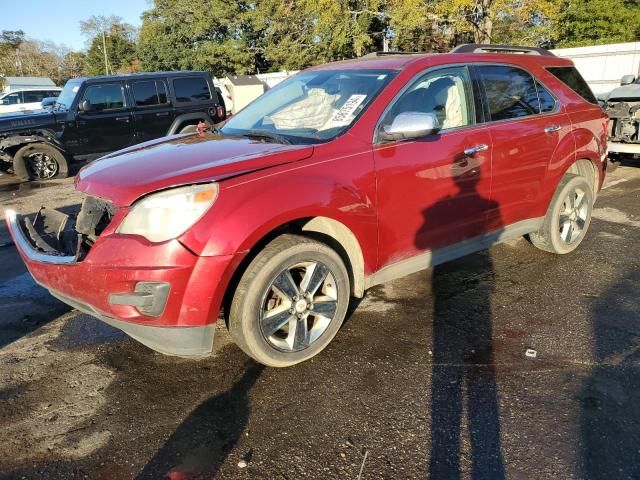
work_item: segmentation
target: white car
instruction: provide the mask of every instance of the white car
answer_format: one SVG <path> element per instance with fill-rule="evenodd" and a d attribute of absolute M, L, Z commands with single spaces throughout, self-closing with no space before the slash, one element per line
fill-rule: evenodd
<path fill-rule="evenodd" d="M 44 98 L 51 97 L 57 97 L 62 89 L 58 87 L 45 87 L 41 88 L 27 88 L 14 90 L 6 93 L 0 93 L 0 114 L 14 112 L 29 110 L 37 110 L 41 108 L 41 103 Z"/>

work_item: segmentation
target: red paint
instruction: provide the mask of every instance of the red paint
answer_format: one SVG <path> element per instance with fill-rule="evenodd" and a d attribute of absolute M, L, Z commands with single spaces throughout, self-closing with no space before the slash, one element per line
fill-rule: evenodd
<path fill-rule="evenodd" d="M 292 221 L 321 216 L 339 221 L 354 233 L 363 254 L 366 276 L 389 264 L 425 251 L 458 242 L 518 221 L 543 216 L 560 179 L 576 159 L 590 159 L 604 181 L 603 155 L 606 148 L 605 114 L 596 106 L 590 105 L 545 70 L 545 66 L 570 66 L 569 60 L 542 56 L 486 54 L 446 54 L 390 57 L 323 65 L 317 69 L 346 68 L 396 69 L 401 71 L 346 134 L 328 143 L 312 146 L 270 144 L 246 139 L 200 134 L 162 139 L 126 149 L 86 166 L 77 177 L 77 190 L 113 201 L 121 209 L 83 262 L 72 266 L 52 266 L 25 260 L 35 278 L 48 287 L 89 303 L 110 317 L 154 325 L 202 325 L 215 322 L 229 282 L 249 250 L 272 231 Z M 519 65 L 540 79 L 558 98 L 562 107 L 558 113 L 497 123 L 481 124 L 419 140 L 373 145 L 374 131 L 382 113 L 407 82 L 426 69 L 438 65 L 478 63 L 483 62 Z M 114 233 L 132 203 L 146 194 L 173 186 L 219 180 L 220 194 L 212 209 L 179 239 L 154 245 L 141 238 Z M 160 319 L 142 317 L 134 308 L 109 306 L 108 293 L 130 292 L 139 280 L 172 282 L 170 300 Z M 487 144 L 490 149 L 472 157 L 463 156 L 462 150 L 480 144 Z M 543 130 L 554 123 L 563 127 L 550 135 Z"/>

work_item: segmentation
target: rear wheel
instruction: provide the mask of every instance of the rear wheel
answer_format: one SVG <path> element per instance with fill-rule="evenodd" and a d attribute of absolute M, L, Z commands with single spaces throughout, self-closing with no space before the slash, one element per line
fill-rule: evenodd
<path fill-rule="evenodd" d="M 65 156 L 57 149 L 50 145 L 42 143 L 32 143 L 21 148 L 15 153 L 13 161 L 14 169 L 14 173 L 23 180 L 47 180 L 55 178 L 66 178 L 68 175 L 68 165 Z"/>
<path fill-rule="evenodd" d="M 590 224 L 594 198 L 593 192 L 590 184 L 584 177 L 567 174 L 559 186 L 549 207 L 542 226 L 539 231 L 528 235 L 529 239 L 534 245 L 542 250 L 558 254 L 566 254 L 575 250 L 584 238 Z"/>
<path fill-rule="evenodd" d="M 325 244 L 298 235 L 282 235 L 271 242 L 256 256 L 242 276 L 232 301 L 229 319 L 229 329 L 237 344 L 249 355 L 259 362 L 269 366 L 282 367 L 293 365 L 313 357 L 326 347 L 336 334 L 346 315 L 350 294 L 348 273 L 340 256 Z"/>

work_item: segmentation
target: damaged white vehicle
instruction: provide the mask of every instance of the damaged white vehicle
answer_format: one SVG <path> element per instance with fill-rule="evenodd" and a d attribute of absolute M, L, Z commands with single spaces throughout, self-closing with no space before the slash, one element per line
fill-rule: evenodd
<path fill-rule="evenodd" d="M 609 127 L 609 152 L 611 157 L 629 156 L 640 157 L 640 79 L 632 75 L 624 75 L 621 81 L 621 86 L 613 90 L 607 97 L 605 103 L 605 110 L 610 118 Z"/>

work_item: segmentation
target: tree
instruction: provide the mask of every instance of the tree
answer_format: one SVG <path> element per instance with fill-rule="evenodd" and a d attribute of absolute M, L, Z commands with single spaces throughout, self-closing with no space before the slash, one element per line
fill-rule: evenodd
<path fill-rule="evenodd" d="M 143 14 L 143 23 L 141 28 L 138 52 L 142 67 L 147 70 L 176 69 L 199 69 L 208 70 L 219 76 L 229 73 L 254 73 L 259 66 L 261 53 L 255 44 L 256 36 L 252 29 L 252 21 L 254 5 L 244 1 L 216 0 L 201 2 L 190 0 L 154 0 L 152 8 Z"/>
<path fill-rule="evenodd" d="M 123 22 L 121 17 L 115 16 L 92 16 L 88 20 L 80 22 L 80 28 L 83 34 L 88 38 L 89 44 L 86 61 L 86 70 L 90 75 L 106 74 L 131 71 L 133 62 L 136 58 L 136 28 Z"/>
<path fill-rule="evenodd" d="M 556 36 L 556 42 L 558 46 L 565 47 L 597 44 L 631 42 L 640 40 L 640 2 L 636 0 L 627 1 L 621 0 L 563 0 L 562 5 L 562 12 L 558 20 Z"/>

